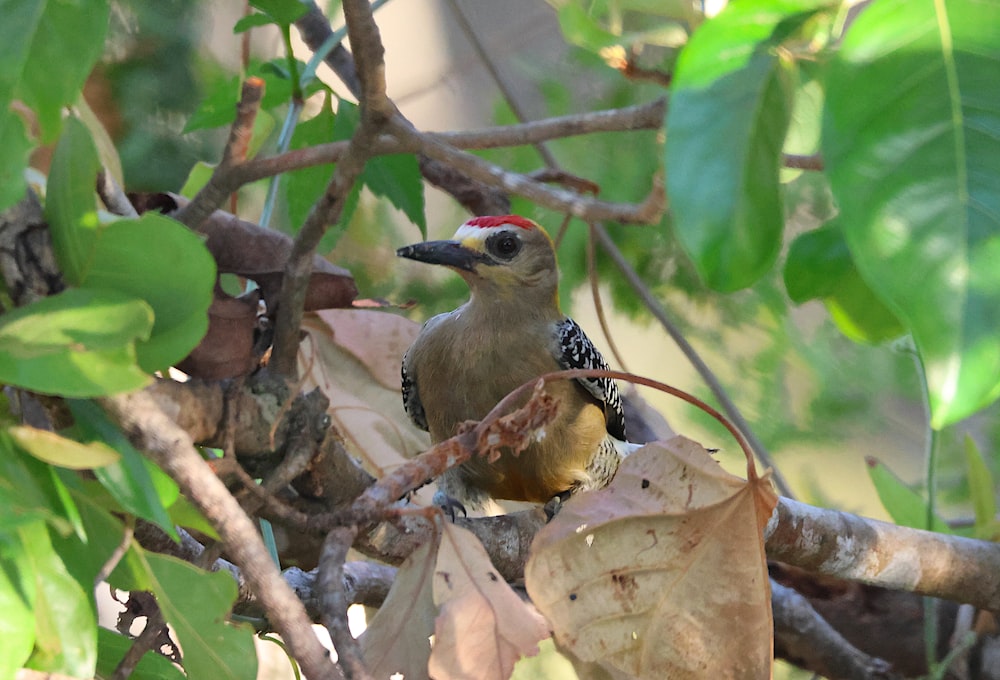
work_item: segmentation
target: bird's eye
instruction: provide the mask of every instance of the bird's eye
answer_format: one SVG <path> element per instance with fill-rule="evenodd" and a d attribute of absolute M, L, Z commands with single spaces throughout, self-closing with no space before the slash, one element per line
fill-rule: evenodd
<path fill-rule="evenodd" d="M 509 234 L 501 234 L 489 240 L 487 245 L 490 252 L 497 257 L 506 260 L 512 259 L 521 250 L 521 242 L 516 236 Z"/>

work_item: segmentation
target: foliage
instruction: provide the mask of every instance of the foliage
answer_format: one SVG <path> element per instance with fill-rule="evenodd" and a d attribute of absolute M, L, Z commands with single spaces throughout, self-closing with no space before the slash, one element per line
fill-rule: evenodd
<path fill-rule="evenodd" d="M 658 131 L 620 132 L 550 143 L 562 163 L 600 186 L 602 199 L 637 202 L 662 171 L 671 210 L 656 227 L 608 225 L 611 235 L 657 296 L 672 311 L 711 304 L 734 332 L 755 324 L 774 331 L 764 351 L 731 359 L 732 372 L 762 377 L 750 394 L 765 441 L 779 445 L 801 435 L 782 390 L 789 362 L 807 360 L 822 385 L 808 418 L 813 435 L 834 437 L 841 422 L 873 417 L 872 392 L 860 394 L 831 370 L 828 356 L 848 346 L 824 330 L 808 340 L 794 330 L 788 306 L 819 299 L 847 339 L 869 345 L 851 351 L 868 383 L 901 384 L 907 358 L 883 343 L 909 335 L 922 364 L 932 428 L 943 429 L 987 408 L 1000 397 L 1000 279 L 997 275 L 1000 192 L 994 160 L 1000 156 L 1000 11 L 994 3 L 879 0 L 852 9 L 832 0 L 740 0 L 709 18 L 692 2 L 558 0 L 552 3 L 570 50 L 566 64 L 592 85 L 585 102 L 567 77 L 527 65 L 552 116 L 588 108 L 624 106 L 667 93 L 661 80 L 636 84 L 609 67 L 626 59 L 632 74 L 672 74 L 662 146 Z M 177 538 L 179 525 L 216 535 L 170 478 L 133 446 L 96 399 L 140 388 L 188 355 L 206 333 L 216 266 L 201 237 L 160 214 L 123 220 L 100 209 L 93 189 L 101 168 L 135 188 L 199 190 L 216 167 L 196 155 L 230 123 L 242 80 L 197 51 L 197 2 L 109 4 L 106 0 L 0 0 L 0 211 L 24 198 L 29 150 L 55 144 L 47 180 L 35 180 L 65 290 L 14 308 L 10 290 L 0 300 L 0 576 L 0 680 L 22 667 L 83 677 L 109 676 L 130 645 L 124 635 L 98 629 L 93 592 L 98 575 L 118 589 L 152 591 L 183 649 L 187 676 L 253 677 L 257 667 L 249 629 L 226 620 L 238 593 L 232 579 L 144 549 L 130 532 L 138 518 Z M 349 140 L 359 125 L 360 110 L 316 75 L 319 58 L 303 63 L 291 54 L 291 30 L 306 6 L 291 0 L 259 0 L 235 31 L 278 30 L 287 49 L 279 59 L 247 62 L 243 75 L 263 78 L 267 89 L 250 156 Z M 424 653 L 436 606 L 438 631 L 461 631 L 471 608 L 498 618 L 496 636 L 511 641 L 490 665 L 508 670 L 548 630 L 529 610 L 530 635 L 504 618 L 518 600 L 504 583 L 474 605 L 473 573 L 449 580 L 486 557 L 457 528 L 443 530 L 452 552 L 415 552 L 395 583 L 420 600 L 422 628 L 397 639 L 400 621 L 380 612 L 362 645 L 407 657 L 404 644 Z M 394 209 L 426 237 L 424 186 L 414 154 L 371 158 L 347 199 L 339 224 L 321 241 L 321 252 L 346 243 L 367 294 L 430 298 L 426 280 L 402 285 L 387 270 L 396 227 L 371 229 Z M 360 372 L 334 388 L 344 406 L 336 426 L 361 449 L 417 444 L 383 412 L 397 369 Z M 266 202 L 277 227 L 294 236 L 327 186 L 333 165 L 319 164 L 275 177 Z M 991 457 L 969 442 L 945 448 L 975 512 L 975 537 L 997 538 Z M 872 480 L 897 524 L 948 530 L 933 504 L 872 460 Z M 326 335 L 313 335 L 323 381 L 358 356 L 366 367 L 389 359 L 366 355 L 377 344 L 339 334 L 336 348 Z M 30 394 L 59 397 L 75 424 L 54 432 L 22 424 Z M 587 231 L 573 227 L 559 246 L 565 288 L 572 291 L 586 280 Z M 598 257 L 596 269 L 622 310 L 639 317 L 645 308 L 607 259 Z M 539 165 L 534 150 L 518 147 L 479 152 L 484 159 L 524 173 Z M 90 111 L 82 94 L 87 84 L 114 92 L 114 111 Z M 176 669 L 152 655 L 138 665 L 135 677 L 178 677 Z M 439 645 L 429 660 L 441 675 L 458 665 L 462 650 Z M 513 209 L 554 227 L 561 216 L 515 197 Z M 725 347 L 725 334 L 689 317 L 681 326 Z M 457 280 L 433 304 L 447 308 L 466 291 Z M 314 94 L 323 102 L 302 121 L 303 102 Z M 514 123 L 511 107 L 499 105 L 498 122 Z M 392 329 L 397 341 L 414 329 Z"/>

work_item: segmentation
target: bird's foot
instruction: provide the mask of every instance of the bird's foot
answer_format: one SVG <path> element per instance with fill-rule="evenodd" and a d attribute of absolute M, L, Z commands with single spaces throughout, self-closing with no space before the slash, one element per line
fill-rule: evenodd
<path fill-rule="evenodd" d="M 454 522 L 456 518 L 456 512 L 459 510 L 464 517 L 468 517 L 467 511 L 464 505 L 458 500 L 438 490 L 434 495 L 433 500 L 434 505 L 442 509 L 443 512 L 450 517 L 451 521 Z"/>
<path fill-rule="evenodd" d="M 551 521 L 562 508 L 563 504 L 569 499 L 572 494 L 572 490 L 567 490 L 555 496 L 547 502 L 543 508 L 548 521 Z"/>

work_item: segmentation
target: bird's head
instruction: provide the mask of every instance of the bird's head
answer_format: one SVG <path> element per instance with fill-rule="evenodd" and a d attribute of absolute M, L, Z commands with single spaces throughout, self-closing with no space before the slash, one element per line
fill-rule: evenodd
<path fill-rule="evenodd" d="M 506 297 L 536 293 L 554 297 L 558 281 L 556 259 L 552 240 L 540 225 L 523 217 L 508 215 L 477 217 L 469 220 L 460 226 L 451 240 L 421 242 L 398 249 L 396 255 L 422 262 L 447 266 L 458 272 L 467 282 L 474 293 Z"/>

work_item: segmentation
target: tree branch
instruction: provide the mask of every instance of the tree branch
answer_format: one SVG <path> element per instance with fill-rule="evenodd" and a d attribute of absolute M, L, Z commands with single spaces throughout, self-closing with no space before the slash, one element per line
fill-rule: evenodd
<path fill-rule="evenodd" d="M 272 561 L 254 525 L 195 449 L 190 439 L 156 404 L 147 393 L 140 391 L 129 394 L 103 398 L 101 404 L 122 427 L 131 442 L 173 478 L 183 492 L 212 524 L 222 539 L 227 551 L 265 607 L 269 619 L 274 623 L 308 676 L 312 678 L 333 678 L 341 676 L 311 629 L 311 623 L 302 605 L 282 578 Z"/>
<path fill-rule="evenodd" d="M 873 585 L 966 603 L 991 611 L 1000 610 L 1000 544 L 903 527 L 834 510 L 818 508 L 781 497 L 765 531 L 768 557 L 812 572 Z"/>

